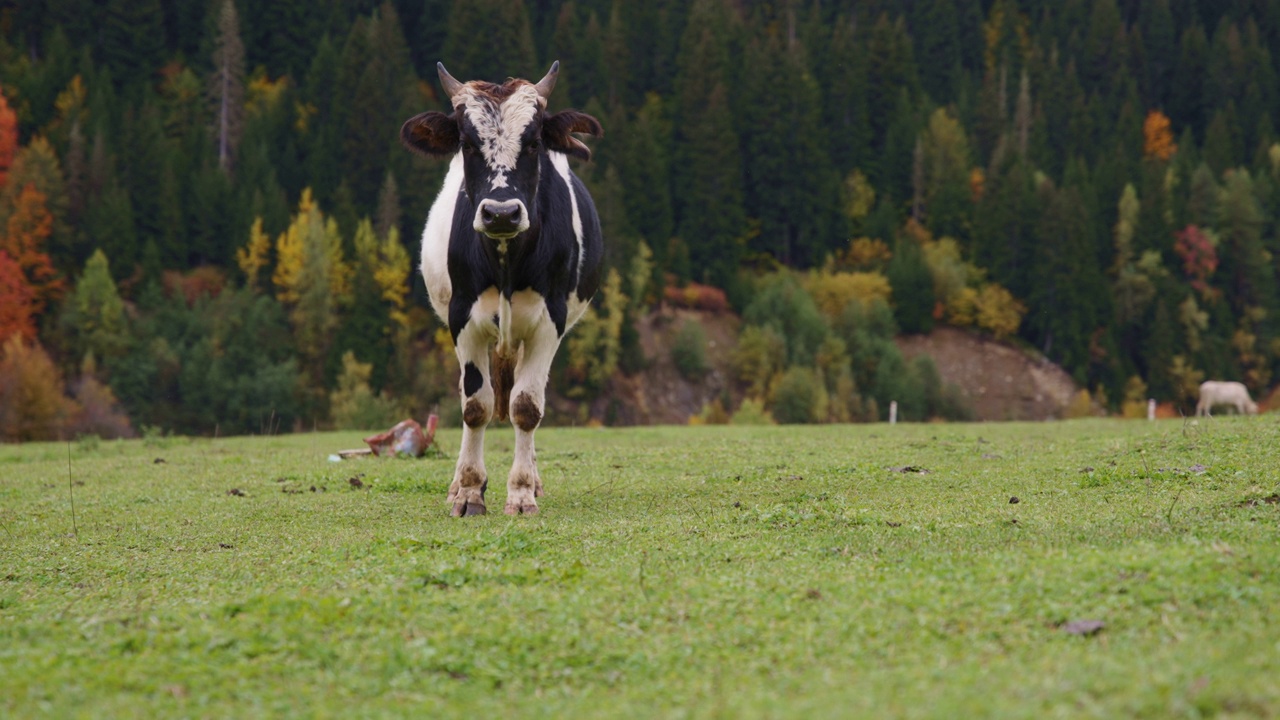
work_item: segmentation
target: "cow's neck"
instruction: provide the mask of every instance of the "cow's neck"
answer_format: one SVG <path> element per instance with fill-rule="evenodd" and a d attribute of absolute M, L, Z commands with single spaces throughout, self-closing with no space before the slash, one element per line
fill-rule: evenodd
<path fill-rule="evenodd" d="M 501 239 L 483 238 L 489 248 L 493 259 L 498 288 L 504 296 L 509 297 L 514 292 L 519 266 L 523 258 L 527 256 L 536 240 L 537 231 L 532 228 L 511 238 Z"/>

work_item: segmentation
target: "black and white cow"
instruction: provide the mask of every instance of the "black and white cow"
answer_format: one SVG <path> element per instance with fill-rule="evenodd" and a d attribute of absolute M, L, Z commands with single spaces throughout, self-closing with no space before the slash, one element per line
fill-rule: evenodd
<path fill-rule="evenodd" d="M 585 186 L 570 170 L 568 156 L 590 159 L 590 150 L 571 134 L 602 135 L 597 119 L 571 109 L 549 115 L 545 107 L 558 75 L 558 61 L 538 84 L 514 78 L 500 85 L 479 81 L 460 83 L 438 63 L 439 78 L 453 108 L 453 113 L 423 112 L 402 126 L 401 139 L 410 148 L 432 156 L 452 156 L 442 190 L 432 206 L 423 235 L 421 268 L 434 310 L 449 326 L 462 372 L 460 382 L 464 424 L 461 447 L 448 498 L 454 516 L 484 514 L 487 476 L 483 458 L 484 430 L 491 418 L 512 420 L 516 434 L 514 460 L 507 482 L 506 514 L 536 514 L 543 486 L 535 463 L 534 432 L 543 418 L 546 385 L 553 357 L 565 333 L 582 317 L 599 285 L 603 250 L 599 218 Z"/>

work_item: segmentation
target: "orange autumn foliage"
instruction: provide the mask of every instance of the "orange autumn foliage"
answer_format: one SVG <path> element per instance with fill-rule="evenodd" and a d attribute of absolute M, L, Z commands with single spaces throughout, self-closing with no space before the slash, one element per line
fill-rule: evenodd
<path fill-rule="evenodd" d="M 18 137 L 16 113 L 10 107 L 2 91 L 0 91 L 0 188 L 6 184 L 8 171 L 12 164 L 17 150 L 17 141 Z"/>
<path fill-rule="evenodd" d="M 1167 161 L 1177 150 L 1170 124 L 1170 119 L 1158 110 L 1151 110 L 1144 121 L 1143 131 L 1144 135 L 1144 156 Z"/>
<path fill-rule="evenodd" d="M 0 249 L 16 261 L 33 293 L 31 305 L 33 315 L 38 316 L 53 302 L 61 297 L 64 287 L 64 280 L 58 276 L 48 253 L 44 251 L 46 242 L 52 233 L 53 219 L 46 205 L 46 196 L 29 183 L 19 195 L 0 241 Z"/>
<path fill-rule="evenodd" d="M 36 334 L 33 318 L 32 306 L 34 294 L 25 277 L 19 264 L 4 251 L 0 251 L 0 337 L 7 338 L 16 334 L 26 340 L 33 340 Z"/>

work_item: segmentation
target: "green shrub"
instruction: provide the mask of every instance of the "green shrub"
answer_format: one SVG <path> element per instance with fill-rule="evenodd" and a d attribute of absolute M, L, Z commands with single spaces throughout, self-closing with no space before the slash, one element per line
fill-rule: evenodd
<path fill-rule="evenodd" d="M 935 302 L 933 279 L 921 249 L 914 239 L 903 235 L 895 244 L 894 255 L 885 271 L 892 287 L 895 316 L 903 331 L 907 333 L 927 333 L 932 329 L 934 321 L 933 315 Z"/>
<path fill-rule="evenodd" d="M 912 360 L 911 368 L 919 383 L 922 397 L 922 419 L 927 419 L 939 416 L 943 389 L 941 380 L 935 363 L 931 356 L 923 353 Z"/>
<path fill-rule="evenodd" d="M 736 380 L 746 386 L 748 394 L 759 397 L 764 395 L 775 374 L 786 365 L 786 340 L 777 330 L 769 326 L 748 325 L 742 331 L 737 345 L 731 354 L 731 366 Z"/>
<path fill-rule="evenodd" d="M 774 425 L 775 421 L 771 413 L 766 410 L 764 402 L 754 398 L 745 398 L 736 412 L 731 416 L 730 423 L 734 425 Z"/>
<path fill-rule="evenodd" d="M 687 320 L 681 326 L 674 337 L 671 349 L 671 356 L 677 370 L 686 379 L 692 381 L 700 380 L 710 369 L 707 353 L 707 340 L 705 332 L 699 323 Z"/>
<path fill-rule="evenodd" d="M 948 421 L 972 421 L 975 417 L 975 413 L 972 407 L 964 396 L 960 387 L 953 383 L 947 383 L 943 389 L 937 414 Z"/>
<path fill-rule="evenodd" d="M 797 365 L 807 365 L 812 363 L 819 347 L 829 332 L 829 327 L 811 296 L 792 273 L 783 271 L 769 276 L 760 281 L 754 296 L 743 312 L 743 319 L 746 324 L 772 328 L 786 339 L 788 362 Z"/>
<path fill-rule="evenodd" d="M 342 356 L 343 370 L 338 379 L 337 387 L 329 396 L 335 428 L 341 430 L 387 429 L 402 419 L 404 412 L 398 404 L 381 393 L 375 395 L 369 387 L 369 381 L 372 371 L 372 363 L 363 363 L 356 359 L 353 352 L 349 351 Z"/>
<path fill-rule="evenodd" d="M 784 424 L 794 424 L 811 423 L 818 421 L 817 409 L 821 400 L 825 400 L 826 392 L 817 372 L 811 368 L 800 366 L 793 366 L 782 375 L 774 389 L 772 411 L 777 422 Z"/>

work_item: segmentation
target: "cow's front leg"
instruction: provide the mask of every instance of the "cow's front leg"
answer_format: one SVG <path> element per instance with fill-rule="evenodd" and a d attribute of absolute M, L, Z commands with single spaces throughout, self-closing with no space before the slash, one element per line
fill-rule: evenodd
<path fill-rule="evenodd" d="M 486 514 L 485 495 L 488 480 L 483 457 L 485 428 L 493 414 L 494 395 L 489 381 L 490 367 L 490 338 L 479 322 L 470 321 L 456 339 L 456 352 L 461 370 L 460 389 L 464 424 L 460 449 L 453 479 L 447 499 L 454 517 Z"/>
<path fill-rule="evenodd" d="M 553 323 L 544 319 L 524 341 L 523 351 L 516 366 L 510 404 L 510 416 L 515 429 L 515 448 L 513 465 L 509 474 L 507 487 L 508 493 L 504 510 L 506 514 L 536 514 L 538 510 L 536 497 L 542 495 L 542 483 L 536 465 L 534 434 L 543 416 L 545 405 L 545 390 L 551 365 L 560 340 Z"/>

